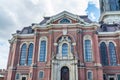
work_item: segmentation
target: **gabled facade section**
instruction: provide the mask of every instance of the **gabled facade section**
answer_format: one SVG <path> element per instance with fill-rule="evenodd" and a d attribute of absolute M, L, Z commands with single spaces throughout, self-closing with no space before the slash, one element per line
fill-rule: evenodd
<path fill-rule="evenodd" d="M 88 16 L 81 16 L 70 13 L 66 11 L 64 11 L 60 13 L 51 17 L 45 17 L 44 19 L 40 24 L 40 25 L 44 25 L 55 24 L 73 24 L 78 23 L 86 25 L 92 22 L 92 21 L 88 19 Z"/>

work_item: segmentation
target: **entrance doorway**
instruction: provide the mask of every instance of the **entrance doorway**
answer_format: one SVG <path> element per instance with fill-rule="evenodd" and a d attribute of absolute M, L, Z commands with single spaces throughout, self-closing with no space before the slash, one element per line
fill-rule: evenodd
<path fill-rule="evenodd" d="M 26 77 L 22 77 L 22 80 L 26 80 Z"/>
<path fill-rule="evenodd" d="M 109 76 L 109 80 L 115 80 L 115 76 Z"/>
<path fill-rule="evenodd" d="M 114 78 L 109 78 L 109 80 L 114 80 Z"/>
<path fill-rule="evenodd" d="M 61 68 L 61 80 L 69 80 L 69 68 L 65 66 Z"/>

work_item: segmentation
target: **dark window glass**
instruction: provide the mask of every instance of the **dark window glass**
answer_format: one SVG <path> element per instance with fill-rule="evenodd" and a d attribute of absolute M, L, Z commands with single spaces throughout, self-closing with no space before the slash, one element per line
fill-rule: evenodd
<path fill-rule="evenodd" d="M 114 44 L 111 42 L 109 44 L 109 49 L 110 61 L 110 65 L 117 65 L 116 52 Z"/>
<path fill-rule="evenodd" d="M 28 51 L 28 62 L 27 60 L 29 66 L 30 64 L 31 66 L 32 62 L 33 50 L 33 45 L 32 42 L 29 46 Z"/>
<path fill-rule="evenodd" d="M 70 20 L 66 18 L 63 18 L 60 22 L 61 24 L 70 23 Z"/>
<path fill-rule="evenodd" d="M 43 78 L 44 73 L 42 72 L 44 71 L 40 71 L 39 74 L 39 78 Z"/>
<path fill-rule="evenodd" d="M 27 45 L 25 44 L 23 44 L 21 50 L 20 61 L 20 65 L 25 65 L 26 63 L 26 50 L 27 52 L 26 48 L 27 50 Z"/>
<path fill-rule="evenodd" d="M 85 40 L 85 60 L 88 62 L 92 61 L 92 50 L 91 41 L 89 40 Z"/>
<path fill-rule="evenodd" d="M 68 54 L 68 44 L 64 43 L 62 46 L 62 56 L 67 56 Z"/>
<path fill-rule="evenodd" d="M 120 80 L 120 74 L 117 75 L 117 80 Z"/>
<path fill-rule="evenodd" d="M 102 65 L 104 66 L 108 65 L 108 61 L 107 50 L 106 44 L 103 42 L 100 44 L 100 49 L 101 61 Z"/>
<path fill-rule="evenodd" d="M 88 77 L 88 80 L 92 80 L 92 72 L 88 72 L 88 76 L 87 74 Z"/>
<path fill-rule="evenodd" d="M 16 75 L 16 79 L 19 79 L 20 78 L 20 74 L 17 73 Z"/>
<path fill-rule="evenodd" d="M 110 11 L 115 11 L 119 10 L 119 1 L 117 0 L 109 0 L 109 6 L 110 4 L 109 8 L 110 6 Z"/>
<path fill-rule="evenodd" d="M 45 61 L 46 53 L 46 41 L 41 41 L 40 48 L 40 54 L 39 61 L 44 62 Z"/>

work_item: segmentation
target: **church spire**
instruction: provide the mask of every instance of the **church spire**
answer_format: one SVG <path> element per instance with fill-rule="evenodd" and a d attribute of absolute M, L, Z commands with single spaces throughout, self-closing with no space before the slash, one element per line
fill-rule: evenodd
<path fill-rule="evenodd" d="M 100 22 L 103 22 L 108 24 L 119 23 L 120 23 L 120 0 L 100 0 L 100 12 L 101 10 Z"/>

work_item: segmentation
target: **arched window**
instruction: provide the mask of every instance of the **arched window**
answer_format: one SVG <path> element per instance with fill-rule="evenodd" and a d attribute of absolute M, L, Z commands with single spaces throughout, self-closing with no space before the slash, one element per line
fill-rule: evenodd
<path fill-rule="evenodd" d="M 93 80 L 93 75 L 92 71 L 88 71 L 87 74 L 87 80 Z"/>
<path fill-rule="evenodd" d="M 42 79 L 43 79 L 44 75 L 44 73 L 45 72 L 41 71 L 39 73 L 39 78 Z"/>
<path fill-rule="evenodd" d="M 110 61 L 110 65 L 117 65 L 116 52 L 114 44 L 111 42 L 109 44 L 109 49 Z"/>
<path fill-rule="evenodd" d="M 64 18 L 61 20 L 60 21 L 61 24 L 65 24 L 70 23 L 70 20 L 66 18 Z"/>
<path fill-rule="evenodd" d="M 33 46 L 32 42 L 29 46 L 28 51 L 28 59 L 27 64 L 30 65 L 32 64 L 32 60 L 33 52 Z"/>
<path fill-rule="evenodd" d="M 20 78 L 20 74 L 18 73 L 16 73 L 15 80 L 19 80 Z"/>
<path fill-rule="evenodd" d="M 27 45 L 25 44 L 23 44 L 21 48 L 21 52 L 20 59 L 20 65 L 25 65 L 26 63 L 26 50 L 27 52 L 26 48 L 27 50 Z"/>
<path fill-rule="evenodd" d="M 85 40 L 85 61 L 89 62 L 92 61 L 92 50 L 91 41 L 89 40 Z"/>
<path fill-rule="evenodd" d="M 62 56 L 67 56 L 68 54 L 68 44 L 66 43 L 65 42 L 62 46 Z"/>
<path fill-rule="evenodd" d="M 104 66 L 108 65 L 108 61 L 107 50 L 106 44 L 103 42 L 100 44 L 100 49 L 101 61 L 102 65 Z"/>
<path fill-rule="evenodd" d="M 46 52 L 46 41 L 44 39 L 42 42 L 41 40 L 40 49 L 40 54 L 39 61 L 41 62 L 45 62 Z"/>

